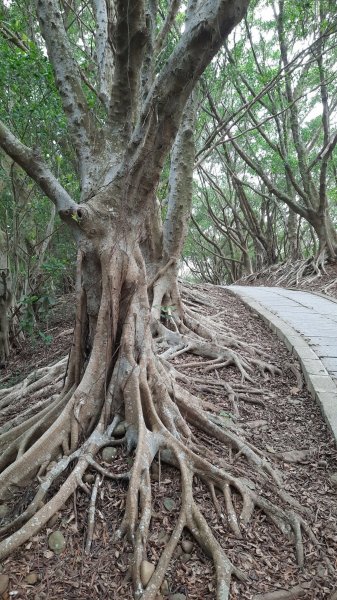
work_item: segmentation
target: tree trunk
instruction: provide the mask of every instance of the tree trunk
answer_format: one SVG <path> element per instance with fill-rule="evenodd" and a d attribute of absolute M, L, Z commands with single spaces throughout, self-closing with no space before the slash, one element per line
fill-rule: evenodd
<path fill-rule="evenodd" d="M 319 213 L 316 217 L 316 214 L 312 216 L 311 223 L 314 229 L 317 236 L 319 245 L 318 252 L 320 256 L 325 254 L 332 260 L 336 260 L 337 256 L 337 234 L 336 229 L 329 215 L 325 214 L 321 215 Z"/>
<path fill-rule="evenodd" d="M 8 261 L 5 234 L 0 229 L 0 366 L 2 366 L 9 357 L 9 334 L 8 311 L 12 299 L 11 286 L 11 279 Z"/>

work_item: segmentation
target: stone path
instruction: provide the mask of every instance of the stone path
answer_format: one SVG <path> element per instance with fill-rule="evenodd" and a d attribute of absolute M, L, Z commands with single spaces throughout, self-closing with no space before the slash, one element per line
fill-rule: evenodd
<path fill-rule="evenodd" d="M 285 343 L 290 351 L 294 353 L 300 361 L 308 387 L 321 406 L 322 411 L 337 441 L 337 302 L 328 299 L 312 293 L 275 287 L 249 287 L 231 285 L 228 289 L 236 294 L 268 323 L 271 328 Z"/>

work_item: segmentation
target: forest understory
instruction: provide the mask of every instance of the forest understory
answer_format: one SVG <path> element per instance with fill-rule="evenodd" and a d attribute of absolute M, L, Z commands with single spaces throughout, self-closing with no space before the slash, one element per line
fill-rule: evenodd
<path fill-rule="evenodd" d="M 252 380 L 243 382 L 239 370 L 232 365 L 206 372 L 204 359 L 187 354 L 178 355 L 170 361 L 174 367 L 189 378 L 183 386 L 201 400 L 202 409 L 266 458 L 282 482 L 278 489 L 268 478 L 254 474 L 243 452 L 234 453 L 221 442 L 191 427 L 200 448 L 217 457 L 219 467 L 224 463 L 253 493 L 285 510 L 290 509 L 287 499 L 291 498 L 291 509 L 301 516 L 304 566 L 298 567 L 299 539 L 283 534 L 262 508 L 256 507 L 248 525 L 240 524 L 240 532 L 230 521 L 229 514 L 240 514 L 243 499 L 234 491 L 226 501 L 227 516 L 222 514 L 219 495 L 214 501 L 210 488 L 198 477 L 194 477 L 193 488 L 194 499 L 229 561 L 239 570 L 232 575 L 230 600 L 263 600 L 268 593 L 291 589 L 295 595 L 278 597 L 291 598 L 303 597 L 309 600 L 336 600 L 337 516 L 336 488 L 330 483 L 330 476 L 337 471 L 337 451 L 318 408 L 304 386 L 297 362 L 259 319 L 228 291 L 207 285 L 185 287 L 185 301 L 191 304 L 191 297 L 198 298 L 197 312 L 225 326 L 242 345 L 239 350 L 242 360 L 252 360 L 252 347 L 259 348 L 259 357 L 276 367 L 275 376 L 257 368 L 250 375 Z M 126 445 L 117 436 L 116 455 L 111 462 L 103 462 L 102 453 L 95 457 L 103 472 L 88 469 L 84 477 L 84 487 L 78 487 L 66 504 L 41 531 L 3 562 L 0 568 L 3 575 L 9 575 L 9 586 L 1 598 L 48 600 L 65 599 L 133 599 L 130 572 L 132 545 L 124 538 L 116 542 L 113 536 L 123 517 L 126 503 L 127 481 L 110 480 L 103 471 L 118 475 L 129 471 L 133 463 L 133 454 L 127 454 Z M 180 599 L 210 600 L 216 597 L 215 570 L 212 562 L 185 528 L 166 573 L 160 598 L 181 593 Z M 181 504 L 181 478 L 177 470 L 156 459 L 151 468 L 152 512 L 146 559 L 156 565 L 178 521 Z M 72 312 L 63 299 L 50 326 L 54 341 L 45 351 L 41 344 L 34 355 L 34 366 L 39 368 L 62 357 L 71 339 Z M 11 366 L 2 373 L 0 385 L 13 385 L 32 368 L 29 348 L 11 359 Z M 32 489 L 24 487 L 16 490 L 5 504 L 19 514 L 31 499 Z M 61 530 L 67 543 L 60 555 L 51 551 L 48 545 L 50 533 Z M 94 513 L 92 509 L 92 491 L 96 487 L 97 495 Z M 22 410 L 28 410 L 30 397 Z M 246 574 L 245 580 L 240 580 L 240 573 Z M 221 387 L 223 380 L 231 387 Z"/>

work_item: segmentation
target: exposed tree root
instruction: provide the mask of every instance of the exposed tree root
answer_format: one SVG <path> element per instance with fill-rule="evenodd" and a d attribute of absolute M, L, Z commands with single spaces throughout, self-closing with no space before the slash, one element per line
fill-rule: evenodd
<path fill-rule="evenodd" d="M 328 294 L 331 289 L 332 288 L 337 285 L 337 278 L 333 280 L 328 284 L 323 287 L 322 290 L 323 293 Z"/>
<path fill-rule="evenodd" d="M 301 586 L 296 586 L 291 589 L 286 591 L 287 590 L 279 590 L 275 592 L 260 594 L 254 596 L 253 600 L 295 600 L 298 598 L 302 598 L 306 596 L 309 591 Z"/>
<path fill-rule="evenodd" d="M 221 379 L 220 378 L 218 373 L 216 370 L 217 379 L 209 378 L 191 377 L 174 368 L 169 362 L 164 361 L 165 366 L 169 371 L 172 377 L 177 381 L 179 381 L 189 386 L 189 388 L 197 392 L 209 393 L 211 394 L 220 390 L 225 394 L 232 406 L 232 412 L 234 416 L 239 417 L 239 410 L 237 404 L 238 401 L 243 401 L 249 404 L 255 404 L 264 407 L 266 403 L 261 399 L 256 397 L 256 395 L 264 395 L 266 398 L 266 392 L 262 389 L 256 389 L 251 386 L 246 386 L 241 384 L 229 383 Z M 199 366 L 200 366 L 200 363 L 195 363 Z"/>
<path fill-rule="evenodd" d="M 92 488 L 91 497 L 88 514 L 88 518 L 87 537 L 85 549 L 86 554 L 89 554 L 90 552 L 92 541 L 94 531 L 95 521 L 95 517 L 96 501 L 97 497 L 98 489 L 101 484 L 101 479 L 99 475 L 97 475 L 94 484 Z"/>
<path fill-rule="evenodd" d="M 48 367 L 44 367 L 32 372 L 21 382 L 9 388 L 0 390 L 0 410 L 12 403 L 22 402 L 27 396 L 34 394 L 41 390 L 44 394 L 47 386 L 52 385 L 53 387 L 56 383 L 60 382 L 65 373 L 67 358 L 63 358 L 54 365 Z"/>
<path fill-rule="evenodd" d="M 299 287 L 311 283 L 326 273 L 325 265 L 328 259 L 325 251 L 322 251 L 319 255 L 310 257 L 307 259 L 301 259 L 296 261 L 290 260 L 268 267 L 259 272 L 244 276 L 238 283 L 242 282 L 253 283 L 258 280 L 263 279 L 264 283 L 276 286 L 293 287 Z"/>
<path fill-rule="evenodd" d="M 188 311 L 181 311 L 166 323 L 151 320 L 147 304 L 148 289 L 144 283 L 137 295 L 132 292 L 132 264 L 128 270 L 129 300 L 119 333 L 118 354 L 113 352 L 113 340 L 118 334 L 111 315 L 116 315 L 116 275 L 113 287 L 107 269 L 101 286 L 110 292 L 102 295 L 95 339 L 87 365 L 81 353 L 82 330 L 76 333 L 65 386 L 62 391 L 25 408 L 22 414 L 12 417 L 0 431 L 1 458 L 0 499 L 5 500 L 18 488 L 30 484 L 33 493 L 21 514 L 11 513 L 1 529 L 0 560 L 37 533 L 74 493 L 78 488 L 88 495 L 89 513 L 85 552 L 90 552 L 94 532 L 96 496 L 103 476 L 129 482 L 124 519 L 115 533 L 116 540 L 126 535 L 132 544 L 134 552 L 132 575 L 135 599 L 154 600 L 163 581 L 175 549 L 185 528 L 214 562 L 216 578 L 216 598 L 224 600 L 229 599 L 231 576 L 244 580 L 246 576 L 228 558 L 194 498 L 194 480 L 200 479 L 209 490 L 209 497 L 221 521 L 225 520 L 232 536 L 243 537 L 256 511 L 262 511 L 284 536 L 292 536 L 299 566 L 304 563 L 303 531 L 317 548 L 319 544 L 304 518 L 311 518 L 310 513 L 284 491 L 281 475 L 262 451 L 247 441 L 241 428 L 204 408 L 202 402 L 188 390 L 204 391 L 221 389 L 235 408 L 239 400 L 259 403 L 262 390 L 253 383 L 255 370 L 274 376 L 279 370 L 260 359 L 254 349 L 244 358 L 237 352 L 245 346 L 211 319 L 197 321 Z M 170 538 L 146 587 L 142 585 L 141 564 L 146 559 L 152 511 L 151 466 L 157 458 L 179 470 L 181 483 L 181 502 L 180 511 Z M 1 394 L 2 410 L 6 411 L 13 402 L 29 395 L 38 395 L 44 389 L 47 395 L 64 375 L 65 363 L 64 359 L 49 369 L 41 370 L 24 381 L 22 398 L 18 385 Z M 171 361 L 185 353 L 192 353 L 207 361 L 183 363 L 183 367 L 196 365 L 205 371 L 217 371 L 231 365 L 241 376 L 241 383 L 229 383 L 221 376 L 205 378 L 185 376 Z M 104 446 L 122 444 L 135 456 L 131 472 L 117 474 L 99 464 L 97 454 Z M 220 459 L 202 439 L 223 443 L 224 456 Z M 98 472 L 92 489 L 82 479 L 88 467 Z M 115 428 L 123 418 L 127 425 L 125 439 L 114 437 Z M 203 295 L 190 292 L 190 303 L 203 303 Z M 244 464 L 249 463 L 251 486 L 245 475 Z M 153 345 L 161 348 L 161 355 L 154 354 Z"/>

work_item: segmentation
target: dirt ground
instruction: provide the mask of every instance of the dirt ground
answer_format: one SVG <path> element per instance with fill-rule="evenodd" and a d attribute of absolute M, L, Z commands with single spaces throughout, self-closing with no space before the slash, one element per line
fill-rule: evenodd
<path fill-rule="evenodd" d="M 282 375 L 271 377 L 255 372 L 253 390 L 242 388 L 238 372 L 232 367 L 224 369 L 219 376 L 231 383 L 241 395 L 234 406 L 223 393 L 199 394 L 208 410 L 214 414 L 222 416 L 242 432 L 245 438 L 263 452 L 279 471 L 283 480 L 283 490 L 307 510 L 306 518 L 319 542 L 319 548 L 304 534 L 305 567 L 300 570 L 296 563 L 294 540 L 283 536 L 273 523 L 268 521 L 262 512 L 255 510 L 253 518 L 239 540 L 234 536 L 224 519 L 219 519 L 209 494 L 202 481 L 195 478 L 194 491 L 199 505 L 230 560 L 248 575 L 247 581 L 243 583 L 232 577 L 231 600 L 251 600 L 260 594 L 302 585 L 307 600 L 335 600 L 337 596 L 337 575 L 329 572 L 328 563 L 337 570 L 337 489 L 329 479 L 337 470 L 337 451 L 318 408 L 295 371 L 299 366 L 283 345 L 256 316 L 228 291 L 210 286 L 197 286 L 208 294 L 210 306 L 200 308 L 209 314 L 221 314 L 220 319 L 235 332 L 238 338 L 263 350 L 267 360 L 280 369 Z M 95 527 L 91 553 L 87 556 L 84 551 L 90 498 L 81 488 L 57 516 L 36 536 L 0 565 L 0 573 L 9 575 L 9 587 L 2 595 L 2 600 L 16 599 L 53 600 L 131 600 L 129 565 L 132 547 L 126 540 L 113 544 L 113 534 L 123 515 L 126 488 L 124 483 L 103 480 L 98 493 Z M 181 599 L 210 600 L 215 598 L 215 581 L 212 563 L 186 532 L 185 539 L 194 542 L 189 551 L 179 546 L 167 574 L 166 588 L 158 598 L 180 593 Z M 175 469 L 156 464 L 152 473 L 152 490 L 154 506 L 147 560 L 156 563 L 175 524 L 180 503 L 180 481 Z M 49 363 L 64 355 L 71 342 L 72 308 L 62 302 L 50 329 L 54 341 L 47 347 L 40 343 L 34 347 L 27 346 L 21 353 L 13 356 L 7 369 L 1 373 L 0 385 L 16 382 L 34 367 Z M 249 480 L 250 468 L 242 457 L 233 457 L 228 449 L 198 433 L 198 437 L 206 449 L 211 447 L 219 459 L 232 463 L 234 472 Z M 125 447 L 121 446 L 112 464 L 100 463 L 115 473 L 125 472 L 132 464 L 133 456 L 127 456 Z M 63 533 L 67 544 L 61 554 L 55 554 L 48 546 L 48 536 L 57 529 Z M 192 369 L 183 365 L 191 361 L 190 354 L 173 360 L 182 371 L 207 380 L 208 376 L 197 366 Z M 259 493 L 285 507 L 271 485 L 261 480 L 256 483 Z M 27 495 L 32 491 L 20 490 L 12 498 L 18 513 L 27 502 Z M 291 462 L 285 453 L 291 450 L 307 450 L 298 463 Z M 92 485 L 95 475 L 89 471 L 86 475 L 88 486 Z M 234 508 L 240 509 L 240 499 Z"/>

